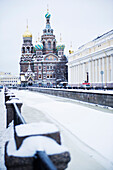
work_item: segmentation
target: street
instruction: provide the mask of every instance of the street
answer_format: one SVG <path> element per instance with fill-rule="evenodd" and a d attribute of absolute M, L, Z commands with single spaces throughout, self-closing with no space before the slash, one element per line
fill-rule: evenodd
<path fill-rule="evenodd" d="M 107 109 L 101 108 L 91 105 L 79 103 L 73 100 L 63 98 L 34 92 L 26 91 L 21 91 L 13 90 L 17 97 L 19 97 L 23 102 L 22 110 L 22 114 L 27 123 L 34 122 L 38 122 L 42 121 L 49 122 L 56 124 L 60 130 L 62 137 L 62 141 L 64 145 L 68 148 L 71 155 L 71 162 L 69 163 L 68 170 L 102 170 L 106 169 L 110 170 L 113 169 L 113 146 L 113 136 L 110 131 L 111 127 L 113 130 L 113 110 L 109 110 Z"/>

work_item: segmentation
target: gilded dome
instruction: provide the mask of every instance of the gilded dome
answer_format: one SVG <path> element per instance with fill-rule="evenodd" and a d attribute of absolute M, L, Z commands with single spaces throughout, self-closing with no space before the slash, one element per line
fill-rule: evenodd
<path fill-rule="evenodd" d="M 27 25 L 27 29 L 23 35 L 23 37 L 32 37 L 32 34 L 29 32 L 28 27 Z"/>

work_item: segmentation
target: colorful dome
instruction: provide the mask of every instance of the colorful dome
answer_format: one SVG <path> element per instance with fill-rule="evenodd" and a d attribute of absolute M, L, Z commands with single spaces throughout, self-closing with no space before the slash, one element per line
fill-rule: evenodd
<path fill-rule="evenodd" d="M 50 15 L 48 11 L 45 15 L 46 18 L 50 18 L 51 17 L 51 13 Z"/>
<path fill-rule="evenodd" d="M 39 41 L 35 46 L 36 51 L 38 48 L 38 50 L 42 50 L 43 48 L 43 44 Z"/>
<path fill-rule="evenodd" d="M 59 46 L 58 44 L 56 48 L 58 49 L 56 50 L 63 50 L 65 47 L 65 45 L 61 44 Z"/>
<path fill-rule="evenodd" d="M 23 35 L 23 37 L 32 37 L 32 34 L 29 32 L 28 27 L 27 25 L 27 29 Z"/>

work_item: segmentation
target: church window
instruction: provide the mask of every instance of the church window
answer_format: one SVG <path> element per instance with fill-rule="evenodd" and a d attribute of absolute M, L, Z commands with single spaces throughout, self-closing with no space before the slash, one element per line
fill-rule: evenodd
<path fill-rule="evenodd" d="M 27 53 L 29 53 L 30 48 L 28 46 L 27 49 Z"/>
<path fill-rule="evenodd" d="M 53 49 L 56 49 L 56 46 L 54 41 L 53 44 Z"/>
<path fill-rule="evenodd" d="M 39 66 L 39 70 L 41 70 L 41 66 Z"/>
<path fill-rule="evenodd" d="M 49 78 L 49 74 L 47 74 L 47 78 Z"/>
<path fill-rule="evenodd" d="M 41 79 L 41 74 L 39 74 L 38 78 Z"/>
<path fill-rule="evenodd" d="M 48 49 L 51 49 L 51 42 L 49 40 L 48 45 Z"/>
<path fill-rule="evenodd" d="M 49 19 L 47 19 L 47 23 L 49 23 Z"/>
<path fill-rule="evenodd" d="M 22 47 L 22 52 L 25 53 L 25 47 Z"/>
<path fill-rule="evenodd" d="M 31 47 L 31 53 L 33 53 L 33 47 Z"/>
<path fill-rule="evenodd" d="M 43 42 L 43 47 L 45 50 L 45 42 Z"/>

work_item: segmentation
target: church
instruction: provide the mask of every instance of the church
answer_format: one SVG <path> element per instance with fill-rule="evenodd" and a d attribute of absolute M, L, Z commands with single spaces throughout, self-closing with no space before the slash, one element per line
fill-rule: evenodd
<path fill-rule="evenodd" d="M 20 64 L 20 76 L 21 86 L 38 86 L 49 87 L 53 87 L 57 85 L 61 82 L 63 82 L 67 81 L 67 67 L 66 62 L 67 64 L 67 59 L 65 55 L 64 56 L 64 51 L 65 45 L 61 43 L 61 37 L 60 39 L 60 43 L 58 46 L 57 44 L 55 36 L 53 33 L 53 29 L 51 27 L 50 22 L 50 18 L 51 16 L 48 9 L 47 12 L 45 16 L 46 20 L 46 26 L 44 30 L 43 29 L 43 34 L 40 41 L 38 37 L 38 43 L 37 41 L 35 45 L 32 44 L 32 35 L 29 31 L 28 29 L 28 25 L 27 24 L 27 29 L 23 35 L 23 41 L 21 53 Z"/>

